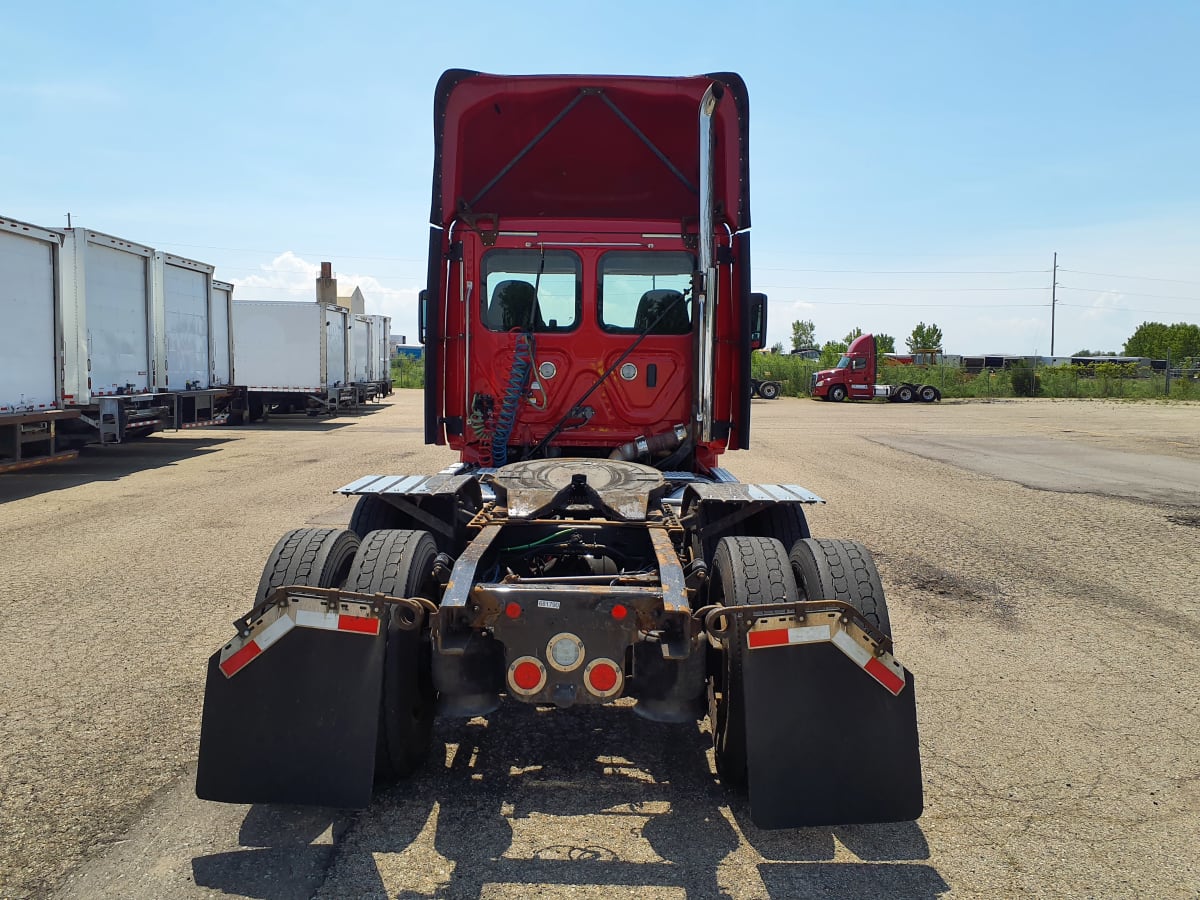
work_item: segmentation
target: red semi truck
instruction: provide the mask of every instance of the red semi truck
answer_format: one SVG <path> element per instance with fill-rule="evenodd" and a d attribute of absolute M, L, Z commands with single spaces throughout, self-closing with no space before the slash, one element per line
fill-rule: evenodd
<path fill-rule="evenodd" d="M 500 716 L 517 703 L 550 708 L 617 703 L 642 717 L 687 728 L 708 717 L 721 782 L 748 788 L 752 820 L 764 828 L 897 821 L 921 815 L 922 791 L 913 678 L 892 654 L 891 629 L 878 570 L 862 543 L 811 537 L 804 508 L 821 500 L 797 484 L 742 484 L 717 463 L 722 453 L 749 445 L 750 355 L 765 330 L 766 297 L 750 291 L 748 101 L 744 83 L 731 72 L 680 78 L 597 76 L 496 76 L 453 69 L 442 76 L 435 100 L 435 160 L 427 290 L 421 296 L 421 334 L 426 347 L 426 441 L 457 449 L 461 462 L 438 474 L 368 474 L 339 489 L 359 499 L 348 529 L 304 528 L 286 532 L 267 561 L 252 608 L 209 662 L 196 786 L 201 798 L 238 803 L 278 802 L 361 808 L 371 801 L 373 787 L 414 772 L 432 751 L 434 717 Z M 540 752 L 560 752 L 548 738 Z"/>
<path fill-rule="evenodd" d="M 936 386 L 905 381 L 894 384 L 877 384 L 879 356 L 873 334 L 864 334 L 855 339 L 849 346 L 834 369 L 822 370 L 813 374 L 812 397 L 838 402 L 848 399 L 855 400 L 885 399 L 895 402 L 934 402 L 941 399 L 941 392 Z"/>

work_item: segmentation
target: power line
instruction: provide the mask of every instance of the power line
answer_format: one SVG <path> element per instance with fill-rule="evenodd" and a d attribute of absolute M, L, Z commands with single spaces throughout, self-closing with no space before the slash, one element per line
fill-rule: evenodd
<path fill-rule="evenodd" d="M 796 268 L 762 266 L 755 266 L 756 269 L 771 271 L 781 271 L 826 274 L 876 274 L 899 275 L 982 275 L 1037 274 L 1044 274 L 1050 271 L 1046 269 L 1031 270 L 1027 269 L 1021 270 L 885 270 Z"/>
<path fill-rule="evenodd" d="M 1166 310 L 1126 307 L 1124 306 L 1097 306 L 1093 305 L 1069 303 L 1062 301 L 1058 301 L 1058 305 L 1067 307 L 1097 311 L 1123 311 L 1139 313 L 1150 313 L 1166 315 L 1179 315 L 1179 310 Z"/>
<path fill-rule="evenodd" d="M 1000 309 L 1047 308 L 1048 303 L 1026 304 L 978 304 L 967 307 L 957 303 L 892 303 L 857 301 L 810 300 L 792 301 L 808 305 L 886 307 L 896 309 L 925 308 L 968 309 L 972 310 L 985 309 Z"/>
<path fill-rule="evenodd" d="M 1045 291 L 1045 286 L 1031 287 L 856 287 L 832 286 L 807 286 L 772 284 L 764 284 L 760 287 L 785 290 L 806 291 L 866 292 L 952 293 L 971 292 L 1016 292 Z"/>
<path fill-rule="evenodd" d="M 424 265 L 428 262 L 425 258 L 409 258 L 389 256 L 370 256 L 346 255 L 326 250 L 318 251 L 297 250 L 291 249 L 239 248 L 169 242 L 151 242 L 150 246 L 188 247 L 186 248 L 218 250 L 233 252 L 258 253 L 277 256 L 291 253 L 298 256 L 327 257 L 334 259 L 347 259 L 408 262 Z"/>
<path fill-rule="evenodd" d="M 239 284 L 235 282 L 235 288 L 244 291 L 284 291 L 297 294 L 308 292 L 311 296 L 312 288 L 307 286 L 288 287 L 259 285 L 251 285 Z M 378 287 L 372 287 L 364 293 L 372 294 L 380 293 L 385 294 L 413 294 L 418 289 L 393 289 Z"/>
<path fill-rule="evenodd" d="M 1192 297 L 1184 297 L 1134 292 L 1117 289 L 1093 288 L 1084 288 L 1064 285 L 1060 285 L 1060 288 L 1073 291 L 1095 293 L 1118 293 L 1125 296 L 1129 296 L 1144 297 L 1158 299 L 1166 299 L 1179 301 L 1200 303 L 1200 299 Z"/>
<path fill-rule="evenodd" d="M 1120 278 L 1182 284 L 1200 286 L 1200 282 L 1156 277 L 1123 274 L 1094 272 L 1081 270 L 1074 270 L 1066 268 L 1060 268 L 1058 271 L 1102 277 Z"/>

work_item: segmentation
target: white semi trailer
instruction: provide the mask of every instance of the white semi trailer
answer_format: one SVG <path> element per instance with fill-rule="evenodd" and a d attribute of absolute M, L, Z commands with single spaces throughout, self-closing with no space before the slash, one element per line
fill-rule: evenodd
<path fill-rule="evenodd" d="M 84 228 L 46 229 L 0 217 L 0 416 L 0 466 L 59 457 L 89 442 L 117 443 L 165 428 L 212 424 L 226 420 L 226 411 L 245 405 L 244 393 L 232 384 L 231 285 L 212 281 L 213 266 L 154 250 L 147 246 Z"/>
<path fill-rule="evenodd" d="M 88 229 L 76 227 L 62 230 L 61 273 L 63 406 L 80 411 L 78 435 L 82 441 L 98 437 L 101 443 L 115 443 L 165 428 L 178 428 L 219 423 L 239 392 L 214 370 L 214 338 L 223 341 L 228 353 L 228 295 L 213 294 L 211 266 Z M 219 308 L 214 315 L 213 298 L 226 309 L 223 323 Z"/>
<path fill-rule="evenodd" d="M 155 252 L 153 267 L 153 314 L 162 326 L 154 328 L 157 358 L 164 362 L 156 370 L 163 378 L 154 385 L 159 392 L 170 394 L 173 400 L 173 422 L 176 428 L 215 424 L 235 396 L 230 365 L 232 336 L 229 326 L 233 285 L 213 281 L 213 266 L 167 253 Z"/>
<path fill-rule="evenodd" d="M 355 314 L 350 318 L 351 380 L 357 390 L 359 402 L 365 402 L 391 393 L 390 371 L 387 355 L 387 337 L 390 330 L 390 317 L 377 315 Z"/>
<path fill-rule="evenodd" d="M 357 405 L 359 394 L 351 379 L 353 360 L 350 343 L 349 312 L 342 307 L 306 301 L 236 301 L 232 303 L 236 339 L 234 345 L 234 371 L 238 382 L 246 388 L 249 421 L 256 421 L 275 414 L 303 412 L 315 415 Z"/>
<path fill-rule="evenodd" d="M 367 317 L 372 323 L 372 363 L 371 376 L 378 386 L 378 394 L 383 395 L 388 395 L 392 393 L 390 336 L 391 328 L 391 317 L 380 315 L 368 315 Z"/>
<path fill-rule="evenodd" d="M 78 417 L 79 412 L 62 410 L 57 349 L 60 331 L 57 272 L 59 267 L 60 235 L 51 230 L 0 217 L 0 471 L 19 469 L 72 457 L 78 451 L 59 449 L 57 428 L 65 420 Z"/>

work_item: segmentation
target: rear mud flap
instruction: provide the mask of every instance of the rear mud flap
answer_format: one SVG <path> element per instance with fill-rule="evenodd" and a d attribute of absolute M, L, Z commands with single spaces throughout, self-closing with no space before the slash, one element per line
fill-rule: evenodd
<path fill-rule="evenodd" d="M 196 792 L 201 799 L 235 803 L 282 803 L 362 809 L 371 802 L 380 704 L 384 644 L 382 635 L 349 633 L 295 626 L 228 678 L 221 668 L 221 650 L 209 659 L 201 732 Z"/>
<path fill-rule="evenodd" d="M 913 675 L 903 668 L 903 686 L 896 695 L 831 642 L 769 646 L 742 652 L 751 820 L 762 829 L 906 821 L 920 817 L 923 801 Z"/>

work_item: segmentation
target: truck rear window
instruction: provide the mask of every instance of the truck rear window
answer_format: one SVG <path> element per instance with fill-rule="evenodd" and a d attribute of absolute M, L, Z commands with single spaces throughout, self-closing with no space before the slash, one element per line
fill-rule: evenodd
<path fill-rule="evenodd" d="M 480 293 L 481 317 L 484 325 L 492 331 L 528 330 L 536 332 L 565 331 L 574 328 L 578 321 L 582 290 L 582 265 L 577 253 L 567 250 L 539 250 L 507 249 L 494 249 L 484 254 L 482 278 L 485 289 Z"/>
<path fill-rule="evenodd" d="M 610 332 L 640 332 L 650 324 L 652 334 L 685 334 L 691 331 L 691 279 L 695 266 L 694 257 L 685 251 L 612 251 L 602 255 L 599 266 L 599 315 L 601 327 Z"/>

